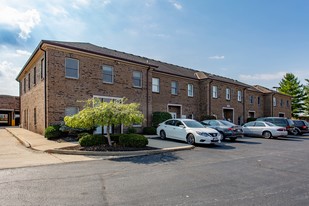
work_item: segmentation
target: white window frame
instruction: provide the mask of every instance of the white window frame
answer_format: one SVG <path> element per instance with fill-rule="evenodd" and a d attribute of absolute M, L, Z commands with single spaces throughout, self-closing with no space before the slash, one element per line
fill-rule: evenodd
<path fill-rule="evenodd" d="M 111 66 L 107 65 L 103 65 L 102 68 L 102 72 L 103 78 L 102 76 L 103 83 L 112 84 L 114 83 L 114 68 Z M 104 78 L 105 74 L 107 76 L 111 76 L 111 81 L 105 81 Z M 104 69 L 111 69 L 111 74 L 104 73 Z"/>
<path fill-rule="evenodd" d="M 273 97 L 273 106 L 276 107 L 277 105 L 276 97 Z"/>
<path fill-rule="evenodd" d="M 252 94 L 249 98 L 251 98 L 249 100 L 250 104 L 253 104 L 254 100 L 254 98 Z"/>
<path fill-rule="evenodd" d="M 140 71 L 133 71 L 132 75 L 132 79 L 133 83 L 132 81 L 133 87 L 138 88 L 142 88 L 142 72 Z M 135 80 L 138 80 L 140 83 L 140 85 L 135 85 Z M 138 78 L 133 74 L 140 74 L 140 77 L 137 77 L 140 79 L 136 79 Z"/>
<path fill-rule="evenodd" d="M 172 81 L 171 84 L 171 94 L 176 95 L 178 95 L 178 82 L 176 81 Z M 174 82 L 175 85 L 173 85 Z"/>
<path fill-rule="evenodd" d="M 75 79 L 79 79 L 79 61 L 78 59 L 70 58 L 65 58 L 65 76 L 66 78 Z M 77 69 L 75 68 L 67 68 L 67 60 L 73 60 L 77 61 Z M 77 77 L 75 76 L 68 76 L 67 71 L 67 69 L 77 70 Z"/>
<path fill-rule="evenodd" d="M 230 100 L 231 98 L 231 89 L 230 88 L 226 88 L 226 100 Z"/>
<path fill-rule="evenodd" d="M 160 91 L 160 79 L 158 78 L 152 78 L 152 92 L 157 93 L 161 92 Z"/>
<path fill-rule="evenodd" d="M 216 86 L 212 86 L 212 97 L 214 98 L 218 98 L 218 87 Z"/>
<path fill-rule="evenodd" d="M 242 91 L 238 90 L 237 94 L 237 98 L 238 102 L 241 102 L 242 100 Z"/>
<path fill-rule="evenodd" d="M 188 84 L 188 95 L 189 97 L 193 97 L 194 95 L 193 90 L 194 92 L 193 88 L 193 84 Z"/>

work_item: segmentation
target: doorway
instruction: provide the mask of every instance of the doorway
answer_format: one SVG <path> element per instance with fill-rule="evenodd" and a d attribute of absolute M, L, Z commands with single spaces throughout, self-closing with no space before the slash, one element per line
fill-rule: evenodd
<path fill-rule="evenodd" d="M 223 108 L 223 118 L 228 121 L 233 122 L 234 122 L 234 109 L 232 108 Z"/>

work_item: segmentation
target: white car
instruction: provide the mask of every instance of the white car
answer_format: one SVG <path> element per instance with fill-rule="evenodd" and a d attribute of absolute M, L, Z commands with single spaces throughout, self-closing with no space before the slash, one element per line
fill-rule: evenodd
<path fill-rule="evenodd" d="M 209 144 L 220 143 L 222 139 L 222 137 L 220 133 L 216 130 L 211 128 L 206 128 L 200 123 L 195 120 L 189 119 L 170 119 L 162 123 L 160 123 L 157 129 L 157 133 L 161 138 L 162 139 L 169 138 L 184 141 L 191 145 L 197 143 L 205 144 Z"/>
<path fill-rule="evenodd" d="M 273 124 L 269 122 L 261 121 L 251 121 L 253 122 L 249 122 L 243 125 L 243 129 L 244 135 L 251 136 L 260 136 L 268 139 L 269 138 L 274 137 L 287 136 L 288 133 L 285 127 L 281 127 Z"/>

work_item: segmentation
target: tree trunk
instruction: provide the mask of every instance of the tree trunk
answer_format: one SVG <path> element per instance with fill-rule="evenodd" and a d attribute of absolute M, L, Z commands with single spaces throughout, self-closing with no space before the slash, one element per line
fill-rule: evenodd
<path fill-rule="evenodd" d="M 110 125 L 107 125 L 107 137 L 109 146 L 112 146 L 110 136 Z"/>

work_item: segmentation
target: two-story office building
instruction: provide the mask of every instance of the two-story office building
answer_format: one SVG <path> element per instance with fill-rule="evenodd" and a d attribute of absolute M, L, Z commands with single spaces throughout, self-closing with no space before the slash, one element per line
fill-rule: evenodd
<path fill-rule="evenodd" d="M 92 98 L 99 98 L 103 101 L 110 101 L 124 97 L 130 102 L 140 103 L 145 120 L 141 126 L 150 126 L 152 113 L 156 111 L 166 111 L 171 113 L 173 117 L 184 118 L 193 118 L 199 120 L 206 115 L 215 115 L 219 119 L 229 119 L 235 123 L 240 124 L 246 121 L 248 117 L 259 117 L 271 114 L 275 115 L 280 114 L 290 118 L 291 113 L 289 107 L 273 107 L 273 99 L 268 98 L 275 96 L 259 88 L 242 83 L 238 81 L 204 72 L 162 62 L 147 58 L 113 50 L 87 43 L 51 41 L 42 40 L 18 75 L 16 80 L 20 82 L 21 120 L 22 127 L 42 134 L 47 126 L 63 121 L 64 116 L 76 113 L 83 108 L 83 104 L 77 101 Z M 285 103 L 290 102 L 289 96 L 276 93 Z M 267 112 L 270 106 L 272 113 Z"/>

